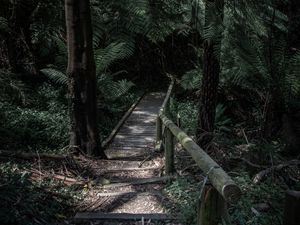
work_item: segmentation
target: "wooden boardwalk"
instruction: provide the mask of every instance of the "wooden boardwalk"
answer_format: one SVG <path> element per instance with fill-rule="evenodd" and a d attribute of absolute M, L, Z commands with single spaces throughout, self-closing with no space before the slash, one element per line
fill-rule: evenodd
<path fill-rule="evenodd" d="M 96 221 L 101 222 L 99 224 L 128 224 L 132 225 L 145 220 L 152 221 L 158 220 L 161 225 L 163 221 L 167 221 L 166 224 L 170 224 L 170 216 L 166 211 L 170 206 L 168 197 L 163 194 L 162 190 L 164 187 L 163 183 L 170 179 L 162 176 L 163 167 L 162 154 L 155 151 L 156 121 L 158 112 L 164 100 L 165 93 L 150 93 L 144 96 L 121 127 L 110 144 L 105 151 L 109 160 L 99 160 L 94 168 L 93 174 L 110 181 L 105 185 L 97 185 L 90 190 L 83 202 L 83 209 L 75 217 L 75 221 L 79 222 Z"/>
<path fill-rule="evenodd" d="M 153 153 L 155 147 L 156 125 L 156 119 L 159 109 L 163 102 L 165 95 L 164 93 L 149 93 L 141 100 L 134 110 L 120 129 L 107 149 L 106 154 L 109 159 L 124 158 L 132 158 L 130 159 L 146 157 L 152 153 Z"/>

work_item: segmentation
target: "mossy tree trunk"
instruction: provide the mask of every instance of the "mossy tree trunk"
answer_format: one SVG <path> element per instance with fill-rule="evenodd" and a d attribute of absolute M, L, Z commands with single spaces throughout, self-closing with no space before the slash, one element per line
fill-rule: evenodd
<path fill-rule="evenodd" d="M 96 73 L 92 42 L 92 31 L 90 9 L 90 0 L 65 0 L 66 21 L 67 31 L 68 53 L 68 67 L 67 72 L 69 80 L 69 102 L 71 122 L 70 137 L 70 144 L 71 148 L 78 148 L 89 155 L 99 155 L 104 156 L 103 152 L 100 148 L 97 126 L 97 115 L 96 92 Z"/>

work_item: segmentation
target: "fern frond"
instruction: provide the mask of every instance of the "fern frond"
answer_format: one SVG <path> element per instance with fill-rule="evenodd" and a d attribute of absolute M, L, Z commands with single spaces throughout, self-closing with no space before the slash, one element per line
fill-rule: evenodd
<path fill-rule="evenodd" d="M 45 76 L 56 84 L 63 86 L 67 86 L 68 82 L 68 79 L 66 75 L 60 71 L 53 68 L 46 68 L 41 70 L 40 70 Z"/>
<path fill-rule="evenodd" d="M 201 84 L 202 70 L 199 68 L 195 68 L 197 69 L 194 69 L 185 73 L 182 77 L 180 83 L 183 89 L 188 90 L 200 89 Z"/>
<path fill-rule="evenodd" d="M 4 32 L 8 32 L 9 30 L 8 22 L 6 18 L 0 16 L 0 31 Z"/>
<path fill-rule="evenodd" d="M 103 49 L 99 49 L 95 51 L 95 56 L 96 68 L 97 74 L 98 74 L 106 70 L 111 64 L 117 60 L 123 59 L 128 57 L 132 55 L 134 51 L 134 47 L 133 43 L 127 42 L 122 42 L 118 43 L 114 42 Z"/>

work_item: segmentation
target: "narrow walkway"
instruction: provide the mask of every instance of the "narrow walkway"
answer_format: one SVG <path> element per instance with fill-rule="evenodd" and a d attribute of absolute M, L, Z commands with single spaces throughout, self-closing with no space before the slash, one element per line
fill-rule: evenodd
<path fill-rule="evenodd" d="M 83 210 L 74 217 L 78 221 L 98 221 L 98 224 L 143 224 L 147 222 L 160 221 L 158 224 L 163 224 L 162 221 L 170 221 L 170 215 L 166 214 L 166 208 L 170 206 L 170 200 L 164 195 L 162 191 L 166 177 L 162 177 L 163 166 L 162 155 L 155 151 L 155 145 L 156 119 L 158 111 L 163 102 L 165 95 L 164 93 L 149 93 L 142 99 L 123 125 L 105 152 L 110 160 L 99 160 L 96 165 L 92 166 L 94 174 L 98 177 L 99 183 L 94 186 L 88 193 L 83 202 Z"/>
<path fill-rule="evenodd" d="M 161 93 L 150 93 L 143 98 L 123 125 L 116 136 L 111 144 L 106 151 L 106 153 L 109 159 L 124 158 L 131 159 L 135 158 L 139 158 L 147 156 L 153 152 L 155 145 L 156 119 L 158 111 L 164 100 L 165 94 Z"/>

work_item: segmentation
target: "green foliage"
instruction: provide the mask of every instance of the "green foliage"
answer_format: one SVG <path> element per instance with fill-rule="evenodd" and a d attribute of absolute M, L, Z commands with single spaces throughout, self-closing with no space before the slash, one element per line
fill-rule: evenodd
<path fill-rule="evenodd" d="M 69 121 L 67 107 L 58 101 L 59 95 L 59 91 L 55 91 L 51 86 L 42 86 L 38 91 L 38 95 L 35 96 L 35 99 L 29 99 L 27 104 L 22 106 L 17 105 L 13 105 L 9 102 L 0 102 L 0 107 L 1 125 L 0 131 L 1 135 L 0 142 L 4 149 L 9 149 L 43 151 L 51 149 L 51 151 L 55 150 L 57 151 L 64 147 L 67 143 Z M 37 100 L 42 101 L 46 101 L 45 105 L 40 104 L 40 107 L 31 107 L 32 102 Z"/>
<path fill-rule="evenodd" d="M 0 16 L 0 32 L 8 32 L 9 28 L 8 26 L 8 22 L 6 18 Z"/>
<path fill-rule="evenodd" d="M 197 120 L 198 108 L 197 103 L 191 100 L 187 101 L 182 101 L 174 100 L 172 110 L 175 115 L 178 113 L 180 115 L 182 124 L 182 128 L 184 129 L 187 134 L 194 135 L 196 131 L 197 125 Z M 231 128 L 231 120 L 225 113 L 226 108 L 223 104 L 218 104 L 216 108 L 215 125 L 215 132 L 226 132 L 231 131 L 230 126 Z"/>
<path fill-rule="evenodd" d="M 24 83 L 18 79 L 18 77 L 14 74 L 0 69 L 0 90 L 1 88 L 0 97 L 0 101 L 21 101 L 24 105 L 26 98 L 25 94 L 26 90 Z"/>
<path fill-rule="evenodd" d="M 134 50 L 134 44 L 129 41 L 127 42 L 113 42 L 109 44 L 109 45 L 102 49 L 97 49 L 95 52 L 95 57 L 97 74 L 99 74 L 107 70 L 111 64 L 113 64 L 115 61 L 127 58 L 133 54 Z"/>
<path fill-rule="evenodd" d="M 53 68 L 45 68 L 39 71 L 43 73 L 43 74 L 53 82 L 56 84 L 63 86 L 67 86 L 68 82 L 67 76 L 65 74 L 58 70 Z"/>
<path fill-rule="evenodd" d="M 186 90 L 196 90 L 200 89 L 201 85 L 202 69 L 198 67 L 196 67 L 196 68 L 185 73 L 181 78 L 180 83 L 181 87 L 185 89 Z"/>
<path fill-rule="evenodd" d="M 278 225 L 282 224 L 283 207 L 284 193 L 282 188 L 275 183 L 270 179 L 263 183 L 257 184 L 253 184 L 252 180 L 250 179 L 248 174 L 239 172 L 239 176 L 235 177 L 235 182 L 239 185 L 242 190 L 242 198 L 236 206 L 230 208 L 230 213 L 233 224 L 242 224 L 257 225 L 255 224 L 267 225 L 271 224 Z M 268 211 L 264 212 L 256 213 L 258 210 L 254 208 L 260 203 L 264 203 L 270 206 L 269 207 Z"/>
<path fill-rule="evenodd" d="M 53 225 L 66 218 L 69 216 L 72 207 L 79 197 L 78 193 L 76 193 L 74 188 L 62 186 L 58 183 L 50 180 L 36 183 L 30 180 L 30 172 L 25 168 L 30 165 L 26 165 L 21 167 L 16 164 L 10 163 L 0 163 L 0 200 L 1 198 L 0 212 L 1 224 L 6 225 L 12 224 L 19 225 L 25 225 L 46 224 Z"/>
<path fill-rule="evenodd" d="M 226 116 L 225 113 L 226 107 L 224 105 L 220 104 L 218 104 L 216 108 L 215 123 L 216 130 L 220 132 L 221 131 L 230 131 L 229 127 L 227 127 L 231 125 L 231 119 Z"/>
<path fill-rule="evenodd" d="M 197 111 L 198 113 L 197 104 L 196 105 L 194 101 L 183 101 L 173 100 L 173 108 L 171 109 L 173 114 L 175 115 L 179 114 L 181 118 L 182 128 L 187 134 L 194 135 L 196 131 L 197 121 Z"/>
<path fill-rule="evenodd" d="M 179 178 L 171 184 L 172 185 L 167 186 L 164 190 L 168 195 L 171 200 L 180 208 L 176 209 L 172 209 L 175 211 L 173 213 L 179 214 L 179 218 L 183 224 L 187 224 L 192 225 L 196 224 L 197 212 L 196 213 L 197 205 L 197 201 L 199 197 L 199 184 L 192 183 L 190 182 L 185 178 Z"/>

